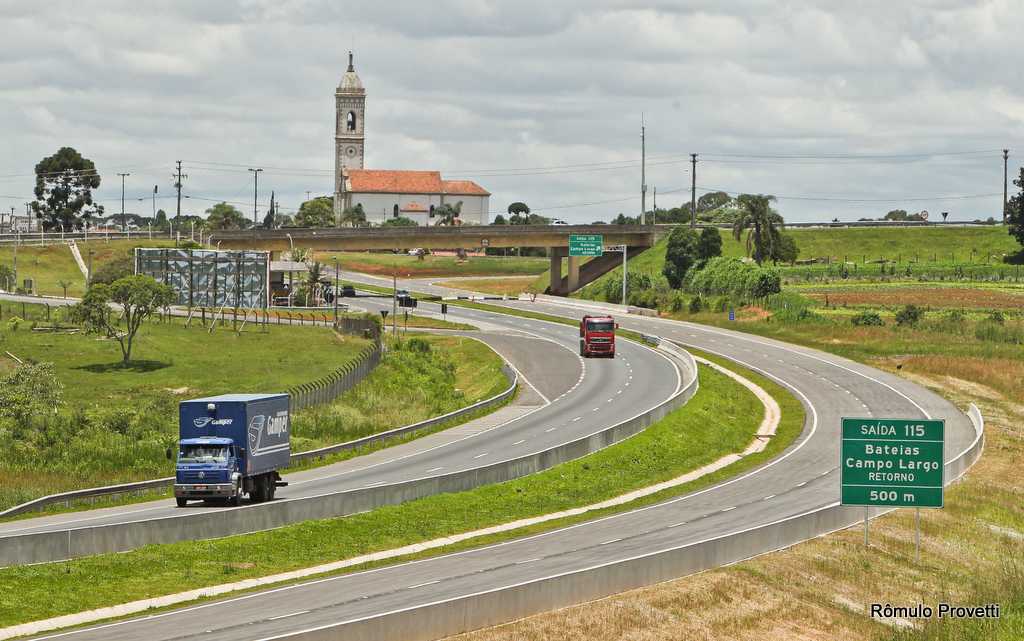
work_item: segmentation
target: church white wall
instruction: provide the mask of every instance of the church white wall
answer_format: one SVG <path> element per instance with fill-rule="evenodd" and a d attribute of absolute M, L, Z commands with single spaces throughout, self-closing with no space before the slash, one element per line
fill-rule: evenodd
<path fill-rule="evenodd" d="M 375 224 L 379 224 L 393 217 L 394 205 L 398 205 L 400 210 L 410 203 L 416 202 L 429 210 L 429 206 L 440 207 L 442 203 L 442 195 L 364 193 L 352 192 L 349 196 L 352 206 L 361 203 L 368 222 Z M 489 196 L 461 196 L 445 195 L 444 202 L 453 204 L 461 200 L 463 202 L 461 214 L 463 224 L 476 225 L 489 224 Z M 421 225 L 433 225 L 436 219 L 429 219 L 429 213 L 403 212 L 398 215 L 414 220 Z"/>

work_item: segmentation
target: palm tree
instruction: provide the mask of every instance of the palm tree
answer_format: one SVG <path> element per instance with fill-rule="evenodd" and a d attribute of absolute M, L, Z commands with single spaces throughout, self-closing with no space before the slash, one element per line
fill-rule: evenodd
<path fill-rule="evenodd" d="M 458 201 L 455 205 L 447 204 L 441 205 L 438 212 L 436 212 L 439 217 L 437 225 L 451 225 L 460 224 L 458 219 L 461 213 L 462 201 Z"/>
<path fill-rule="evenodd" d="M 733 225 L 733 236 L 738 242 L 742 238 L 744 231 L 747 231 L 746 247 L 747 255 L 752 256 L 759 265 L 772 255 L 773 246 L 778 236 L 778 232 L 783 226 L 783 218 L 771 208 L 770 203 L 775 200 L 774 196 L 767 195 L 741 194 L 737 199 L 740 209 L 739 215 Z"/>

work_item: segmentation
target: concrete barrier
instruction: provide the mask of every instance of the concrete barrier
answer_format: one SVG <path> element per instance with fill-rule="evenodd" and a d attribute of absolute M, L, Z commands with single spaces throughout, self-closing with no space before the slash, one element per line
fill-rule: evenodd
<path fill-rule="evenodd" d="M 284 499 L 227 510 L 189 514 L 187 509 L 175 516 L 41 533 L 0 537 L 0 567 L 53 561 L 135 549 L 145 545 L 216 538 L 271 529 L 303 521 L 344 516 L 444 493 L 460 492 L 529 475 L 597 451 L 634 435 L 688 401 L 698 388 L 696 363 L 690 354 L 665 342 L 659 349 L 668 354 L 685 370 L 683 383 L 674 395 L 655 407 L 617 424 L 552 448 L 464 471 L 368 488 L 361 488 L 296 499 Z"/>
<path fill-rule="evenodd" d="M 672 548 L 467 595 L 280 635 L 271 638 L 310 641 L 427 641 L 507 622 L 524 617 L 605 597 L 613 594 L 670 580 L 774 551 L 854 525 L 863 518 L 863 508 L 842 506 L 835 503 L 766 524 Z M 975 440 L 959 455 L 945 464 L 947 482 L 954 482 L 979 458 L 984 446 L 984 420 L 977 407 L 972 404 L 967 414 L 976 430 Z"/>

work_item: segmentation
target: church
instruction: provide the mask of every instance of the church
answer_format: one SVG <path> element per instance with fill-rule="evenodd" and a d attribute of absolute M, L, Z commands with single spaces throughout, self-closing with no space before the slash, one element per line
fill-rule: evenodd
<path fill-rule="evenodd" d="M 462 203 L 458 224 L 471 225 L 485 225 L 489 223 L 489 192 L 473 181 L 465 180 L 444 180 L 439 171 L 425 171 L 364 169 L 366 92 L 354 68 L 353 55 L 349 51 L 349 65 L 335 92 L 336 110 L 334 212 L 340 226 L 341 212 L 346 208 L 361 205 L 368 223 L 381 224 L 388 220 L 403 217 L 408 218 L 423 226 L 433 226 L 439 219 L 434 212 L 443 205 Z"/>

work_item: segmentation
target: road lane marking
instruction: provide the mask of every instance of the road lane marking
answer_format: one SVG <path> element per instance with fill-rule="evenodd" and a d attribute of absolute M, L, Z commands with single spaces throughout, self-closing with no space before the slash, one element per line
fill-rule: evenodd
<path fill-rule="evenodd" d="M 515 562 L 517 565 L 529 563 L 537 561 L 542 559 L 539 556 L 538 558 L 534 558 Z"/>
<path fill-rule="evenodd" d="M 439 466 L 441 467 L 437 467 L 426 470 L 427 473 L 429 473 L 437 471 L 444 469 L 443 466 Z"/>
<path fill-rule="evenodd" d="M 384 484 L 388 481 L 378 481 L 364 485 L 364 487 L 370 487 L 378 485 Z"/>
<path fill-rule="evenodd" d="M 728 507 L 721 510 L 721 512 L 727 512 L 736 509 L 736 506 L 730 506 L 732 507 Z"/>
<path fill-rule="evenodd" d="M 668 526 L 668 528 L 673 528 L 681 526 L 686 524 L 687 523 L 686 521 L 682 521 Z"/>
<path fill-rule="evenodd" d="M 802 487 L 806 485 L 808 481 L 804 481 L 796 485 L 797 488 Z"/>
<path fill-rule="evenodd" d="M 599 545 L 607 545 L 613 543 L 618 542 L 622 540 L 622 538 L 616 538 L 602 543 Z"/>
<path fill-rule="evenodd" d="M 408 586 L 407 590 L 408 589 L 414 589 L 434 584 L 440 583 L 440 580 L 435 580 L 427 582 L 418 584 L 412 586 Z"/>
<path fill-rule="evenodd" d="M 581 416 L 579 416 L 572 419 L 572 422 L 575 422 L 580 420 L 584 417 Z"/>
<path fill-rule="evenodd" d="M 513 445 L 517 445 L 521 444 L 525 442 L 525 439 L 521 439 L 521 440 L 514 442 Z"/>
<path fill-rule="evenodd" d="M 554 427 L 552 427 L 545 430 L 545 433 L 549 433 L 555 430 L 556 428 Z"/>
<path fill-rule="evenodd" d="M 775 497 L 776 496 L 775 494 L 771 494 L 771 495 L 766 496 L 761 500 L 769 500 Z"/>
<path fill-rule="evenodd" d="M 490 453 L 488 452 L 483 452 L 473 457 L 474 459 L 478 459 L 488 455 Z"/>
<path fill-rule="evenodd" d="M 305 611 L 300 611 L 268 618 L 267 621 L 273 621 L 281 619 L 300 615 L 305 614 L 311 612 L 308 610 L 303 610 Z"/>

